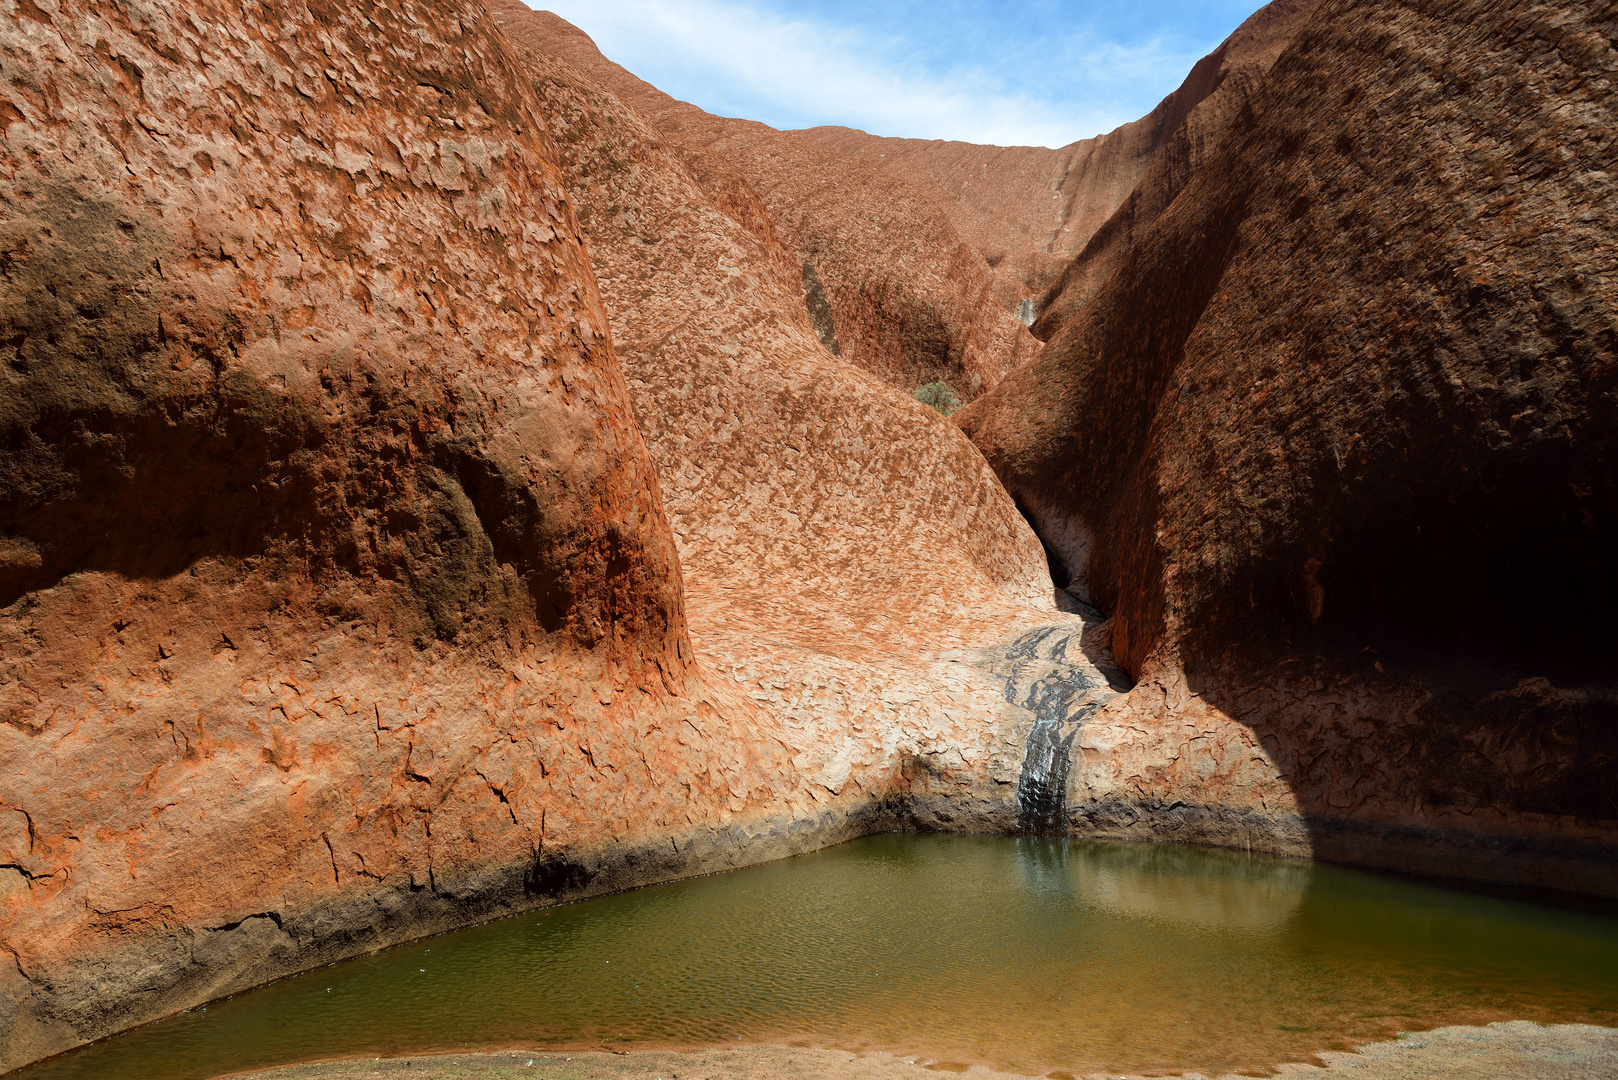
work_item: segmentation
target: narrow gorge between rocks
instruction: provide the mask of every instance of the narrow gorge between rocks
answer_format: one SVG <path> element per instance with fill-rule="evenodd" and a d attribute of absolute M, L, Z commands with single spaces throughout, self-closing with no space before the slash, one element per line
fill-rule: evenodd
<path fill-rule="evenodd" d="M 0 11 L 0 1072 L 32 1077 L 214 1076 L 305 1061 L 284 1080 L 392 1073 L 624 1080 L 651 1069 L 721 1080 L 797 1075 L 873 1080 L 913 1067 L 1071 1076 L 1275 1071 L 1366 1080 L 1605 1076 L 1618 1064 L 1618 595 L 1618 8 L 1608 0 L 1275 0 L 1253 13 L 1144 118 L 1057 149 L 886 137 L 836 125 L 784 131 L 677 100 L 610 60 L 581 28 L 515 0 L 17 0 Z M 487 1066 L 409 1058 L 464 1048 Z M 488 1053 L 532 1048 L 535 1067 Z"/>

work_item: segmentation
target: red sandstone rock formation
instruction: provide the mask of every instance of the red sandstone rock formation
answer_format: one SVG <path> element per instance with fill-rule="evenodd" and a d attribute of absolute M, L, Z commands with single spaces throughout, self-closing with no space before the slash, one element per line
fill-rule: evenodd
<path fill-rule="evenodd" d="M 713 116 L 658 91 L 602 56 L 587 35 L 549 12 L 534 12 L 517 0 L 493 0 L 490 7 L 506 20 L 508 33 L 542 53 L 558 57 L 623 101 L 677 146 L 709 151 L 696 171 L 706 175 L 722 171 L 748 183 L 769 213 L 778 236 L 799 265 L 803 289 L 825 291 L 830 317 L 816 330 L 830 352 L 905 391 L 940 378 L 969 399 L 1035 352 L 1037 344 L 995 298 L 989 274 L 979 255 L 928 197 L 870 165 L 757 123 Z"/>
<path fill-rule="evenodd" d="M 357 12 L 346 6 L 64 2 L 0 15 L 6 132 L 0 426 L 0 1069 L 315 963 L 572 893 L 728 863 L 748 830 L 793 815 L 783 793 L 803 785 L 766 712 L 706 690 L 694 673 L 675 548 L 609 340 L 608 325 L 531 85 L 479 4 L 407 3 Z M 748 857 L 796 849 L 783 831 Z"/>
<path fill-rule="evenodd" d="M 680 552 L 697 657 L 716 685 L 729 684 L 782 717 L 795 759 L 811 778 L 806 795 L 819 804 L 838 796 L 903 801 L 906 813 L 1000 828 L 1014 823 L 1016 784 L 1032 717 L 1007 695 L 1007 673 L 993 670 L 1001 646 L 1036 626 L 1079 632 L 1082 620 L 1057 613 L 1042 549 L 1001 486 L 956 425 L 819 347 L 796 272 L 747 182 L 714 167 L 705 152 L 674 144 L 631 109 L 553 54 L 526 54 L 589 241 L 639 420 L 657 465 Z M 513 10 L 500 16 L 517 37 L 525 14 Z M 1077 649 L 1068 667 L 1086 664 Z"/>
<path fill-rule="evenodd" d="M 516 60 L 481 10 L 446 3 L 398 8 L 375 20 L 337 9 L 99 8 L 92 35 L 81 7 L 4 23 L 13 201 L 5 219 L 8 380 L 0 691 L 1 1064 L 14 1064 L 316 963 L 555 899 L 791 853 L 908 819 L 1011 824 L 1031 714 L 1013 699 L 1030 662 L 1005 662 L 1000 643 L 1042 623 L 1076 639 L 1083 622 L 1056 612 L 1039 544 L 977 452 L 954 425 L 820 347 L 796 260 L 748 181 L 704 149 L 666 144 L 646 122 L 557 62 Z M 699 615 L 698 655 L 686 630 L 678 561 L 631 403 L 653 440 Z M 1068 699 L 1110 694 L 1076 655 L 1034 665 L 1080 684 Z M 613 312 L 603 310 L 566 185 L 574 188 Z M 629 398 L 608 338 L 621 328 L 635 388 Z"/>
<path fill-rule="evenodd" d="M 1198 817 L 1249 808 L 1254 842 L 1334 857 L 1614 892 L 1615 641 L 1618 378 L 1618 263 L 1612 243 L 1617 15 L 1610 4 L 1428 2 L 1328 4 L 1286 51 L 1177 199 L 1129 247 L 1113 275 L 1035 361 L 958 417 L 1095 602 L 1112 613 L 1111 643 L 1144 682 L 1096 723 L 1076 827 L 1106 829 L 1155 805 L 1171 834 L 1196 835 Z M 1309 835 L 1273 829 L 1274 789 L 1254 780 L 1273 768 Z"/>
<path fill-rule="evenodd" d="M 1089 236 L 1053 282 L 1046 283 L 1032 306 L 1039 315 L 1031 330 L 1045 341 L 1073 317 L 1116 269 L 1139 238 L 1172 203 L 1205 159 L 1214 152 L 1281 52 L 1307 24 L 1318 0 L 1275 0 L 1246 21 L 1220 48 L 1200 62 L 1178 94 L 1195 102 L 1157 145 L 1149 163 L 1141 170 L 1127 198 Z M 1189 87 L 1204 89 L 1200 94 L 1186 94 Z"/>
<path fill-rule="evenodd" d="M 1316 0 L 1274 0 L 1244 22 L 1229 38 L 1194 67 L 1181 86 L 1146 116 L 1106 134 L 1058 148 L 984 146 L 954 141 L 883 138 L 840 126 L 815 128 L 792 133 L 830 150 L 857 157 L 905 180 L 939 204 L 960 234 L 981 251 L 994 270 L 998 296 L 1013 311 L 1027 297 L 1038 314 L 1056 297 L 1041 297 L 1046 290 L 1079 276 L 1088 282 L 1103 254 L 1084 249 L 1121 206 L 1133 204 L 1126 221 L 1113 224 L 1104 251 L 1128 244 L 1135 221 L 1146 225 L 1176 194 L 1198 162 L 1218 141 L 1238 106 L 1306 20 Z M 1077 274 L 1062 275 L 1070 262 L 1083 251 L 1087 256 Z M 1062 290 L 1064 307 L 1079 300 L 1077 287 Z"/>
<path fill-rule="evenodd" d="M 1043 355 L 965 417 L 1054 544 L 1118 616 L 1112 623 L 1054 612 L 1038 542 L 962 433 L 898 391 L 925 372 L 908 342 L 935 317 L 948 331 L 946 372 L 992 380 L 996 333 L 957 233 L 912 192 L 780 132 L 704 116 L 631 80 L 564 23 L 501 5 L 516 50 L 477 6 L 448 0 L 375 10 L 65 3 L 0 17 L 10 197 L 0 217 L 5 396 L 0 557 L 0 1068 L 312 964 L 541 902 L 804 850 L 876 827 L 1013 827 L 1225 843 L 1618 892 L 1611 875 L 1611 689 L 1588 679 L 1457 678 L 1455 651 L 1430 664 L 1386 630 L 1437 612 L 1492 628 L 1474 585 L 1422 595 L 1460 535 L 1494 535 L 1505 566 L 1524 551 L 1554 598 L 1576 595 L 1553 570 L 1612 544 L 1613 261 L 1599 212 L 1610 133 L 1611 14 L 1337 6 L 1291 50 L 1178 200 L 1138 219 L 1112 281 Z M 1530 89 L 1548 91 L 1535 148 L 1501 119 Z M 1105 650 L 1111 634 L 1146 678 L 1126 696 Z M 830 162 L 850 185 L 817 195 L 802 177 Z M 856 344 L 835 358 L 821 344 L 825 312 Z M 1378 652 L 1338 656 L 1369 614 Z M 1613 600 L 1609 561 L 1588 570 L 1594 605 Z M 811 249 L 827 304 L 817 309 L 802 264 Z"/>

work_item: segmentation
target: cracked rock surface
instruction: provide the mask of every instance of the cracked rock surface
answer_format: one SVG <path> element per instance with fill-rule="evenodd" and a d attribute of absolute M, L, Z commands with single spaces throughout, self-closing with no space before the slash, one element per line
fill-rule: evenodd
<path fill-rule="evenodd" d="M 700 682 L 686 629 L 677 554 L 650 459 L 637 429 L 583 241 L 531 84 L 480 4 L 406 2 L 362 10 L 339 4 L 62 2 L 0 12 L 4 112 L 0 402 L 0 1069 L 316 963 L 573 893 L 727 862 L 760 824 L 785 854 L 797 773 L 765 714 Z"/>
<path fill-rule="evenodd" d="M 1613 257 L 1607 221 L 1612 8 L 1326 2 L 1244 101 L 1230 132 L 1129 238 L 1117 270 L 1044 350 L 997 304 L 981 261 L 941 209 L 890 176 L 793 135 L 701 113 L 633 80 L 566 23 L 501 0 L 259 6 L 193 0 L 37 0 L 0 11 L 0 676 L 0 1069 L 316 964 L 544 903 L 792 854 L 885 827 L 1016 829 L 1224 844 L 1612 891 L 1613 689 L 1590 674 L 1609 653 L 1567 647 L 1566 566 L 1610 612 L 1611 491 Z M 1431 531 L 1502 538 L 1462 583 L 1529 565 L 1514 591 L 1428 588 L 1446 564 Z M 1481 626 L 1510 646 L 1498 652 L 1412 654 L 1394 631 L 1437 626 L 1461 640 Z M 907 397 L 911 385 L 942 374 L 979 400 L 956 425 Z M 1043 548 L 1011 497 L 1031 513 L 1079 600 L 1054 590 Z M 1568 661 L 1519 672 L 1512 656 Z"/>
<path fill-rule="evenodd" d="M 698 176 L 719 187 L 751 189 L 750 203 L 767 214 L 768 228 L 793 258 L 795 272 L 807 263 L 825 288 L 841 358 L 905 393 L 933 380 L 945 380 L 967 401 L 1035 353 L 1038 343 L 996 298 L 988 266 L 943 209 L 920 190 L 858 158 L 827 149 L 798 134 L 778 131 L 760 123 L 715 116 L 661 92 L 604 57 L 587 35 L 550 12 L 535 12 L 517 0 L 490 0 L 509 34 L 540 52 L 555 57 L 618 98 L 678 149 Z M 763 225 L 755 209 L 735 205 L 745 219 Z"/>
<path fill-rule="evenodd" d="M 1034 713 L 992 666 L 1028 627 L 1040 627 L 1077 642 L 1081 620 L 1057 609 L 1042 550 L 1009 498 L 955 426 L 825 349 L 813 329 L 795 256 L 779 238 L 768 210 L 747 181 L 706 171 L 706 151 L 676 142 L 554 52 L 546 32 L 523 33 L 525 14 L 503 9 L 500 18 L 526 51 L 585 228 L 638 417 L 655 461 L 680 552 L 693 642 L 705 673 L 781 719 L 781 735 L 815 805 L 862 798 L 890 806 L 896 822 L 963 828 L 1017 828 L 1017 786 Z"/>
<path fill-rule="evenodd" d="M 9 109 L 5 259 L 4 517 L 0 517 L 0 904 L 0 1066 L 19 1063 L 299 969 L 537 904 L 785 855 L 911 821 L 1010 826 L 1029 713 L 1005 700 L 1000 679 L 944 655 L 1006 641 L 1032 625 L 1061 624 L 1040 546 L 977 452 L 952 424 L 822 346 L 809 319 L 800 261 L 751 187 L 560 66 L 517 54 L 478 4 L 405 3 L 381 9 L 66 2 L 0 16 Z"/>

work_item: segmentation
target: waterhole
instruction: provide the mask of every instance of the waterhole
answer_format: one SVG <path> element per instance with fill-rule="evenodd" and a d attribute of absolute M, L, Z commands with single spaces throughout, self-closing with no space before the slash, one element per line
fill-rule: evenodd
<path fill-rule="evenodd" d="M 27 1080 L 197 1078 L 309 1059 L 496 1047 L 583 1048 L 779 1043 L 893 1051 L 947 1067 L 978 1062 L 1028 1073 L 1258 1069 L 1408 1029 L 1505 1019 L 1618 1024 L 1618 920 L 1611 915 L 1326 865 L 1193 848 L 1004 837 L 884 835 L 774 864 L 591 900 L 461 931 L 297 976 L 26 1069 Z"/>

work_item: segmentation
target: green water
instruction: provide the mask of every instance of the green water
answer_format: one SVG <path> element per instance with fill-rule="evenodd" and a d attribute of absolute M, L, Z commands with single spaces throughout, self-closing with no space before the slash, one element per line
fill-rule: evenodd
<path fill-rule="evenodd" d="M 593 1048 L 775 1042 L 892 1051 L 943 1063 L 981 1062 L 1032 1073 L 1261 1067 L 1412 1028 L 1507 1018 L 1618 1024 L 1618 919 L 1343 868 L 1202 849 L 992 837 L 888 835 L 757 868 L 611 896 L 461 931 L 291 978 L 24 1070 L 27 1080 L 193 1078 L 316 1058 L 504 1046 Z"/>

